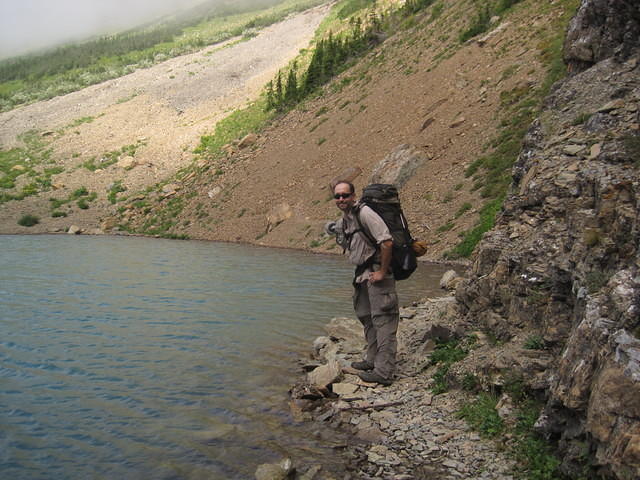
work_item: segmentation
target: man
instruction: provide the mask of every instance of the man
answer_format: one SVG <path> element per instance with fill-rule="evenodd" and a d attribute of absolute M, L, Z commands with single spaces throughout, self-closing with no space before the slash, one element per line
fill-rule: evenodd
<path fill-rule="evenodd" d="M 337 208 L 343 212 L 342 223 L 338 222 L 337 228 L 342 233 L 338 239 L 348 255 L 349 262 L 357 266 L 353 283 L 354 289 L 353 303 L 356 315 L 364 327 L 367 349 L 365 361 L 352 362 L 352 367 L 362 371 L 357 374 L 365 382 L 374 382 L 387 386 L 391 384 L 395 368 L 395 361 L 397 346 L 396 334 L 399 320 L 399 312 L 395 281 L 391 272 L 392 237 L 384 221 L 369 206 L 357 204 L 353 183 L 341 181 L 334 186 L 334 196 Z M 363 229 L 376 241 L 376 245 L 372 245 Z"/>

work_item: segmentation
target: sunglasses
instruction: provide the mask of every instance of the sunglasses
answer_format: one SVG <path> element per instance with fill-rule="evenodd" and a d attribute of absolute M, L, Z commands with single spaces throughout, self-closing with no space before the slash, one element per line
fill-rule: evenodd
<path fill-rule="evenodd" d="M 338 194 L 334 194 L 334 199 L 345 199 L 350 197 L 354 194 L 352 193 L 336 193 Z"/>

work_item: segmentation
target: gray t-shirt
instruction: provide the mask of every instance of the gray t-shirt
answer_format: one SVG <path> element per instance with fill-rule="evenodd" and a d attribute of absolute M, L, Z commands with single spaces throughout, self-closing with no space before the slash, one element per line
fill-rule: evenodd
<path fill-rule="evenodd" d="M 360 228 L 353 212 L 343 213 L 342 228 L 347 239 L 351 239 L 349 244 L 344 245 L 348 258 L 349 262 L 355 265 L 360 265 L 364 263 L 373 255 L 379 256 L 378 249 L 372 245 L 363 232 L 355 232 Z M 387 240 L 392 240 L 392 237 L 386 225 L 380 216 L 367 206 L 362 204 L 359 211 L 359 216 L 362 226 L 376 241 L 378 245 Z M 367 280 L 371 269 L 367 269 L 356 279 L 356 283 L 360 283 Z M 374 260 L 374 270 L 379 269 L 379 258 Z"/>

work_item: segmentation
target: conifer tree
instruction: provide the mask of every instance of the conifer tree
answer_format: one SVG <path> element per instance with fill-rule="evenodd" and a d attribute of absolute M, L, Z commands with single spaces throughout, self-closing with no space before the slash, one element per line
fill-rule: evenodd
<path fill-rule="evenodd" d="M 269 81 L 266 86 L 266 110 L 268 111 L 274 109 L 276 106 L 275 95 L 274 97 L 273 81 Z"/>
<path fill-rule="evenodd" d="M 297 66 L 295 62 L 294 62 L 291 69 L 289 71 L 286 84 L 284 98 L 285 103 L 289 105 L 294 104 L 298 99 L 297 74 Z"/>
<path fill-rule="evenodd" d="M 275 94 L 276 98 L 276 105 L 279 110 L 282 108 L 283 102 L 283 93 L 282 78 L 281 71 L 278 71 L 276 82 L 276 90 Z"/>

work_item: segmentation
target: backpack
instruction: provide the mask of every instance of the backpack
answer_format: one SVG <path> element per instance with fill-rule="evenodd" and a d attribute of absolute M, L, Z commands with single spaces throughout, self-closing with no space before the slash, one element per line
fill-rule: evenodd
<path fill-rule="evenodd" d="M 414 241 L 410 233 L 407 221 L 402 211 L 397 188 L 390 184 L 371 184 L 364 188 L 360 200 L 360 204 L 366 205 L 379 215 L 387 226 L 393 238 L 393 244 L 391 266 L 395 280 L 406 280 L 417 268 L 416 254 L 412 246 Z M 359 228 L 371 244 L 375 246 L 377 243 L 370 233 L 364 229 L 359 217 L 358 209 L 355 216 L 359 225 Z"/>

